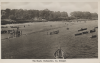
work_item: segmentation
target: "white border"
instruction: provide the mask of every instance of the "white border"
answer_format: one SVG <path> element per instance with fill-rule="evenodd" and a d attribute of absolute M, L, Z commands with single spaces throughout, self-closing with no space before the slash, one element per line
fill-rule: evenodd
<path fill-rule="evenodd" d="M 100 9 L 99 6 L 100 6 L 100 0 L 2 0 L 0 1 L 0 9 L 1 9 L 1 2 L 98 2 L 98 15 L 100 14 L 99 10 L 100 11 L 99 9 Z M 99 28 L 98 28 L 98 59 L 63 59 L 66 60 L 66 63 L 100 63 L 100 54 L 99 53 L 100 53 L 100 46 L 99 45 L 100 45 L 99 41 L 100 41 L 99 36 L 100 35 L 99 30 L 100 30 Z M 35 63 L 32 60 L 52 60 L 55 61 L 56 59 L 0 59 L 0 63 Z M 100 21 L 100 19 L 98 19 L 98 27 L 100 27 L 99 23 L 100 24 L 99 20 Z M 52 62 L 43 62 L 43 63 L 52 63 Z M 41 63 L 41 62 L 36 62 L 36 63 Z M 0 23 L 1 23 L 1 19 L 0 19 Z M 1 47 L 0 47 L 0 51 L 1 51 Z M 1 52 L 0 52 L 0 56 L 1 56 Z M 53 62 L 53 63 L 57 63 L 57 62 Z M 1 12 L 0 12 L 0 15 L 1 15 Z M 0 29 L 1 29 L 1 26 L 0 26 Z M 1 37 L 1 34 L 0 34 L 0 37 Z M 1 43 L 0 43 L 0 46 L 1 46 Z M 65 62 L 62 62 L 62 63 L 65 63 Z M 60 61 L 59 63 L 61 63 Z M 99 15 L 98 18 L 99 18 Z M 0 41 L 0 42 L 2 42 Z M 59 60 L 57 59 L 59 61 Z M 1 18 L 1 17 L 0 18 Z"/>

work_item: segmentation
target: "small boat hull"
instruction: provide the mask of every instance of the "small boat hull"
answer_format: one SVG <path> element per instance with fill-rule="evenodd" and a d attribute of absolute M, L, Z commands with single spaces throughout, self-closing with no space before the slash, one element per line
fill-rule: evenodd
<path fill-rule="evenodd" d="M 60 49 L 59 49 L 54 53 L 54 57 L 57 59 L 64 59 L 64 52 Z"/>

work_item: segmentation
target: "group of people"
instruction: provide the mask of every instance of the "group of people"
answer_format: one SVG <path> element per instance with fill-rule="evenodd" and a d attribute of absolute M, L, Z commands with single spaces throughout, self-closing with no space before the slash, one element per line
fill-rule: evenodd
<path fill-rule="evenodd" d="M 22 31 L 20 31 L 17 27 L 17 30 L 14 30 L 14 28 L 10 34 L 12 35 L 10 36 L 17 37 L 18 37 L 22 35 Z"/>

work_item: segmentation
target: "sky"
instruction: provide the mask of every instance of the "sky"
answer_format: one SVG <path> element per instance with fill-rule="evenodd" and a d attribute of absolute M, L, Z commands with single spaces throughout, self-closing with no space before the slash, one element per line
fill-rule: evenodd
<path fill-rule="evenodd" d="M 96 12 L 97 14 L 98 12 L 98 2 L 2 2 L 1 5 L 1 9 L 7 9 L 5 8 L 14 9 L 29 9 L 27 10 L 32 9 L 39 10 L 48 9 L 52 11 L 59 11 L 63 12 L 64 11 L 68 13 L 69 14 L 71 13 L 69 12 L 78 11 L 88 11 L 92 13 Z"/>

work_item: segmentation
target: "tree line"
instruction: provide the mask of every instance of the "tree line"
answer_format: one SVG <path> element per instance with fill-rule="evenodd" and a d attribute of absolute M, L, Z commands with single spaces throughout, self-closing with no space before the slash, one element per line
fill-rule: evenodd
<path fill-rule="evenodd" d="M 61 20 L 77 19 L 87 19 L 98 18 L 98 14 L 96 13 L 85 12 L 79 11 L 75 11 L 70 13 L 70 15 L 69 17 L 67 12 L 53 11 L 51 11 L 47 9 L 41 10 L 35 10 L 29 9 L 31 10 L 19 9 L 4 9 L 6 10 L 1 10 L 1 19 L 12 19 L 13 20 L 20 19 L 24 20 L 22 19 L 27 20 L 31 20 L 35 18 L 35 17 L 45 19 L 50 21 Z"/>
<path fill-rule="evenodd" d="M 98 14 L 96 13 L 91 13 L 87 11 L 88 12 L 77 11 L 72 12 L 70 13 L 71 17 L 78 19 L 81 19 L 79 18 L 83 19 L 87 19 L 98 18 Z"/>

